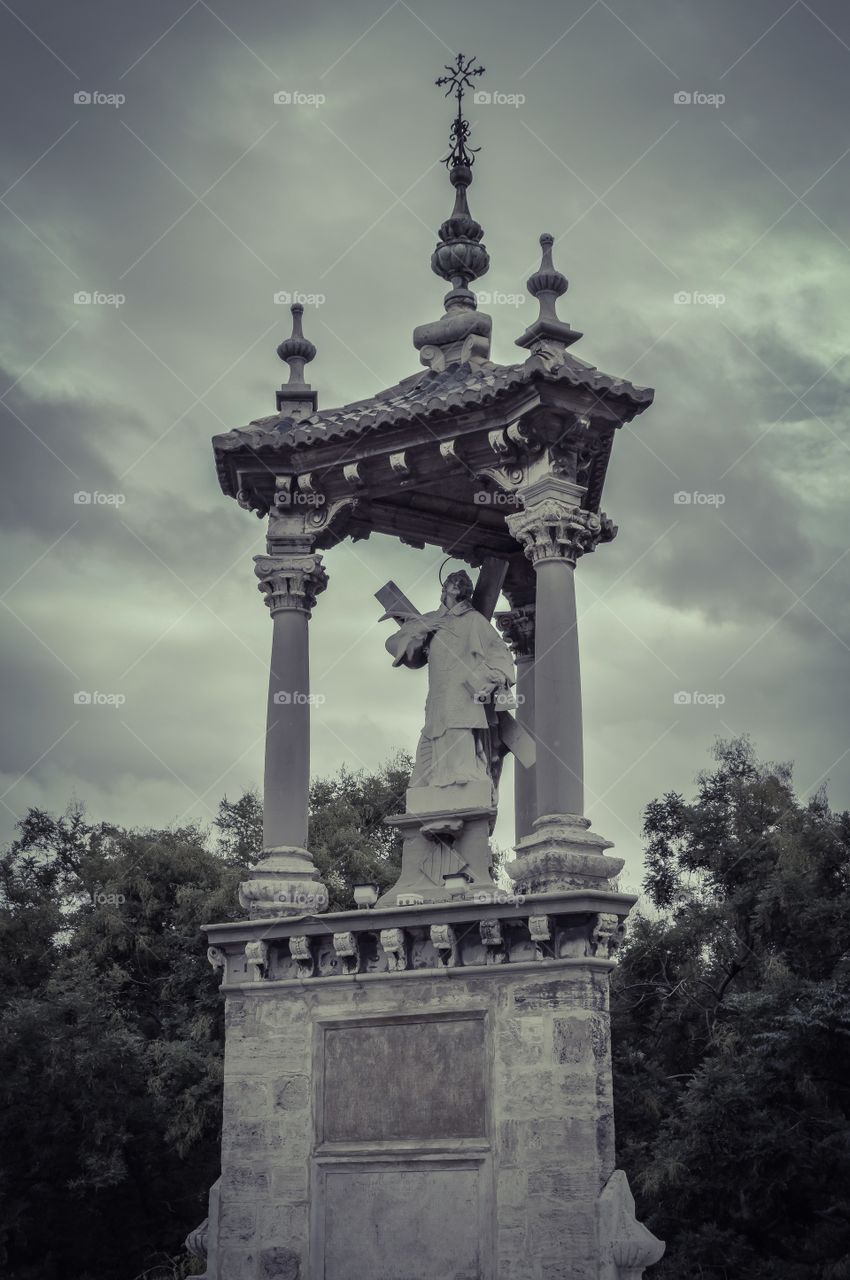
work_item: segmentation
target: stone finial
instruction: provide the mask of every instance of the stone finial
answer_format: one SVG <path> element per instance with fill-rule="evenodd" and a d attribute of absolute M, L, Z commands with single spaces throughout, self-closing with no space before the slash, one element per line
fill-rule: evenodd
<path fill-rule="evenodd" d="M 452 363 L 477 362 L 489 359 L 492 321 L 490 316 L 477 312 L 477 299 L 468 284 L 489 270 L 489 256 L 482 242 L 483 229 L 469 212 L 466 193 L 473 177 L 469 164 L 457 163 L 450 170 L 450 180 L 455 188 L 455 204 L 451 215 L 441 226 L 438 233 L 439 242 L 431 258 L 431 269 L 450 283 L 451 288 L 444 298 L 445 313 L 439 321 L 418 326 L 414 331 L 413 341 L 422 363 L 439 372 Z"/>
<path fill-rule="evenodd" d="M 316 346 L 303 336 L 302 328 L 303 304 L 295 303 L 290 308 L 293 319 L 291 336 L 281 342 L 277 348 L 277 354 L 289 367 L 289 380 L 276 394 L 278 411 L 296 419 L 308 416 L 317 410 L 317 394 L 304 379 L 304 366 L 316 357 Z"/>
<path fill-rule="evenodd" d="M 445 67 L 449 74 L 437 80 L 439 86 L 447 85 L 447 95 L 453 93 L 457 101 L 457 113 L 451 128 L 451 149 L 445 160 L 456 196 L 452 213 L 439 229 L 437 245 L 431 257 L 431 269 L 452 286 L 444 299 L 445 315 L 436 322 L 419 326 L 414 330 L 413 341 L 423 364 L 438 372 L 455 363 L 489 360 L 492 321 L 489 316 L 477 313 L 477 298 L 469 287 L 471 281 L 485 274 L 489 268 L 489 255 L 482 241 L 483 229 L 470 213 L 466 194 L 473 177 L 472 169 L 476 149 L 468 145 L 470 125 L 463 115 L 464 91 L 472 87 L 472 78 L 483 74 L 484 69 L 475 65 L 474 60 L 459 54 L 452 65 Z"/>
<path fill-rule="evenodd" d="M 560 353 L 584 336 L 557 317 L 556 300 L 568 290 L 568 280 L 553 264 L 552 252 L 554 240 L 551 234 L 545 233 L 539 237 L 542 253 L 540 269 L 527 280 L 528 291 L 539 301 L 539 316 L 516 342 L 519 346 L 530 349 L 533 354 L 551 354 Z"/>

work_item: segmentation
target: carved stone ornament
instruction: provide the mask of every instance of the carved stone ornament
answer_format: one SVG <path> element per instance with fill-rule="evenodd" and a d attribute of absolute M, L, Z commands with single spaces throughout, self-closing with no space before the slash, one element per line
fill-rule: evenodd
<path fill-rule="evenodd" d="M 404 930 L 397 928 L 381 930 L 380 935 L 380 944 L 387 958 L 389 971 L 393 972 L 407 969 L 407 948 Z"/>
<path fill-rule="evenodd" d="M 511 533 L 522 546 L 526 556 L 534 565 L 549 560 L 562 560 L 574 566 L 579 556 L 594 551 L 602 536 L 602 523 L 599 515 L 582 508 L 576 499 L 581 490 L 570 482 L 555 476 L 550 476 L 535 482 L 518 492 L 524 508 L 506 516 L 506 522 Z"/>
<path fill-rule="evenodd" d="M 645 1268 L 658 1262 L 664 1254 L 666 1245 L 636 1219 L 634 1198 L 631 1193 L 626 1175 L 622 1170 L 615 1170 L 606 1184 L 597 1202 L 597 1216 L 600 1260 L 599 1280 L 641 1280 Z"/>
<path fill-rule="evenodd" d="M 603 958 L 612 958 L 622 942 L 625 932 L 625 924 L 618 916 L 606 913 L 600 913 L 596 918 L 596 922 L 592 930 L 591 941 L 593 954 Z"/>
<path fill-rule="evenodd" d="M 222 949 L 216 946 L 209 946 L 207 949 L 207 959 L 210 965 L 216 970 L 224 971 L 226 967 L 226 954 Z"/>
<path fill-rule="evenodd" d="M 479 934 L 486 950 L 486 962 L 489 964 L 504 963 L 507 958 L 505 950 L 501 922 L 497 919 L 486 919 L 479 922 Z"/>
<path fill-rule="evenodd" d="M 255 971 L 255 980 L 259 980 L 268 976 L 268 965 L 269 951 L 267 943 L 261 940 L 248 942 L 245 947 L 245 955 L 248 965 L 253 967 Z"/>
<path fill-rule="evenodd" d="M 289 938 L 290 954 L 296 962 L 299 977 L 305 978 L 312 977 L 315 971 L 315 960 L 309 936 L 293 936 Z"/>
<path fill-rule="evenodd" d="M 524 658 L 533 658 L 534 654 L 536 609 L 534 605 L 524 605 L 496 614 L 494 620 L 511 649 L 516 662 Z"/>
<path fill-rule="evenodd" d="M 316 602 L 316 598 L 327 586 L 327 574 L 322 563 L 322 556 L 315 554 L 303 555 L 254 556 L 255 573 L 259 579 L 259 590 L 264 594 L 266 604 L 272 616 L 282 610 L 299 610 L 309 615 Z"/>
<path fill-rule="evenodd" d="M 335 953 L 341 962 L 341 966 L 343 974 L 354 974 L 360 971 L 360 944 L 357 934 L 350 931 L 333 934 L 333 940 Z"/>
<path fill-rule="evenodd" d="M 454 928 L 448 924 L 432 925 L 430 929 L 430 939 L 445 967 L 456 967 L 458 963 L 458 945 Z"/>

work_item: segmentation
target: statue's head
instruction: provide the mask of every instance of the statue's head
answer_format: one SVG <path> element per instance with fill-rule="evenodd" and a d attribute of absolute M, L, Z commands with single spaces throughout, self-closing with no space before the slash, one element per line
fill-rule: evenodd
<path fill-rule="evenodd" d="M 450 607 L 461 601 L 470 600 L 473 594 L 473 583 L 468 573 L 464 569 L 449 574 L 445 580 L 441 599 L 442 603 Z"/>

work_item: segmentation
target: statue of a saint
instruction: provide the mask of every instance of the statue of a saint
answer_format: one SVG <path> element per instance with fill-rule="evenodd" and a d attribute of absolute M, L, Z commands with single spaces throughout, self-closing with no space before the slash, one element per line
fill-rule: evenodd
<path fill-rule="evenodd" d="M 494 626 L 472 605 L 473 583 L 465 570 L 447 575 L 439 609 L 425 614 L 395 615 L 401 629 L 385 642 L 396 666 L 423 667 L 427 662 L 429 684 L 424 723 L 417 748 L 410 787 L 449 787 L 470 782 L 490 782 L 494 802 L 504 747 L 499 734 L 497 714 L 517 705 L 510 691 L 516 679 L 511 652 Z"/>

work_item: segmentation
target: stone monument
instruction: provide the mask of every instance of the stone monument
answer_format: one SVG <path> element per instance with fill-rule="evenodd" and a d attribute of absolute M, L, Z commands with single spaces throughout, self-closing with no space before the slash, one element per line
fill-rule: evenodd
<path fill-rule="evenodd" d="M 601 372 L 569 351 L 580 336 L 555 311 L 568 282 L 552 263 L 553 237 L 541 236 L 542 265 L 527 283 L 540 315 L 517 340 L 526 356 L 510 366 L 490 361 L 491 318 L 480 313 L 470 284 L 488 270 L 489 258 L 467 200 L 475 160 L 462 100 L 481 68 L 460 54 L 438 83 L 457 100 L 447 165 L 456 200 L 432 257 L 432 269 L 449 283 L 442 318 L 414 330 L 422 370 L 366 400 L 321 412 L 303 371 L 316 353 L 293 306 L 293 333 L 277 350 L 291 370 L 273 415 L 213 439 L 222 490 L 267 521 L 267 554 L 256 557 L 256 574 L 274 625 L 267 719 L 263 854 L 239 890 L 246 919 L 207 926 L 210 962 L 221 973 L 227 1020 L 221 1176 L 210 1192 L 209 1218 L 188 1240 L 213 1280 L 637 1280 L 664 1247 L 637 1221 L 625 1174 L 615 1170 L 608 998 L 609 971 L 634 897 L 616 887 L 622 863 L 583 817 L 581 704 L 574 585 L 576 563 L 617 532 L 599 506 L 614 435 L 652 402 L 652 392 Z M 403 833 L 400 881 L 373 907 L 331 914 L 309 850 L 309 618 L 328 582 L 321 551 L 374 532 L 438 548 L 472 568 L 447 575 L 438 606 L 421 613 L 392 582 L 376 594 L 393 631 L 384 638 L 396 668 L 428 665 L 429 699 L 404 812 L 387 816 Z M 510 894 L 494 882 L 489 844 L 503 760 L 513 757 L 517 841 Z M 500 593 L 510 608 L 491 621 Z"/>

